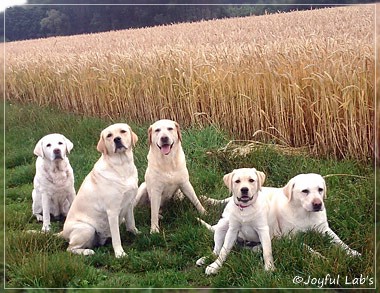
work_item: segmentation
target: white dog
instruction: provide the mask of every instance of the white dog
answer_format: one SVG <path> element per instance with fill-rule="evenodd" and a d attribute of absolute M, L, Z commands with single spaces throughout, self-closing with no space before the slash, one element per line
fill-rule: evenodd
<path fill-rule="evenodd" d="M 261 194 L 261 188 L 265 180 L 265 174 L 253 168 L 236 169 L 232 172 L 224 176 L 223 181 L 232 193 L 231 199 L 225 208 L 221 218 L 217 224 L 208 228 L 214 231 L 214 248 L 213 252 L 218 258 L 211 264 L 207 267 L 205 272 L 207 275 L 214 274 L 218 272 L 238 237 L 247 241 L 258 242 L 262 242 L 265 270 L 273 270 L 274 268 L 272 253 L 270 233 L 268 221 L 269 207 L 269 202 L 267 198 Z M 202 257 L 197 261 L 197 265 L 203 265 L 206 257 Z"/>
<path fill-rule="evenodd" d="M 108 127 L 101 132 L 100 139 L 97 146 L 97 150 L 102 153 L 101 157 L 96 163 L 91 171 L 84 180 L 73 203 L 65 221 L 63 231 L 59 234 L 69 241 L 69 245 L 67 250 L 77 254 L 90 255 L 95 253 L 91 248 L 97 245 L 103 245 L 110 236 L 112 239 L 112 244 L 116 257 L 121 257 L 125 255 L 124 251 L 121 244 L 119 226 L 122 220 L 126 220 L 126 230 L 136 233 L 138 232 L 135 226 L 133 210 L 133 203 L 136 196 L 138 185 L 138 175 L 137 170 L 134 164 L 132 149 L 138 139 L 136 135 L 127 124 L 118 123 Z"/>
<path fill-rule="evenodd" d="M 298 232 L 304 232 L 310 230 L 314 230 L 321 233 L 326 234 L 330 237 L 332 242 L 341 246 L 349 256 L 358 256 L 362 254 L 348 247 L 330 228 L 327 219 L 327 215 L 324 203 L 327 193 L 325 180 L 318 174 L 310 173 L 308 174 L 300 174 L 294 177 L 282 188 L 263 187 L 262 192 L 270 201 L 269 221 L 271 236 L 280 237 L 287 235 L 292 235 Z M 229 202 L 232 197 L 221 200 L 217 200 L 204 197 L 204 200 L 212 204 Z M 319 255 L 321 255 L 310 248 L 306 246 L 308 250 Z"/>
<path fill-rule="evenodd" d="M 32 210 L 38 221 L 43 221 L 42 231 L 46 232 L 50 231 L 50 213 L 55 217 L 62 215 L 66 216 L 75 196 L 74 179 L 73 170 L 66 155 L 73 149 L 73 143 L 61 134 L 49 134 L 40 139 L 37 143 L 34 150 L 34 154 L 38 156 L 36 163 L 36 173 L 34 179 L 34 188 L 32 194 L 33 201 Z"/>
<path fill-rule="evenodd" d="M 350 248 L 333 232 L 329 226 L 324 201 L 327 195 L 326 183 L 322 176 L 318 174 L 311 173 L 307 174 L 300 174 L 294 177 L 282 188 L 263 188 L 263 192 L 271 199 L 271 208 L 270 212 L 271 226 L 273 235 L 278 237 L 284 235 L 293 234 L 300 231 L 314 230 L 321 233 L 326 234 L 330 237 L 332 242 L 339 245 L 345 250 L 348 255 L 355 256 L 361 255 L 360 253 Z"/>
<path fill-rule="evenodd" d="M 148 133 L 149 141 L 148 166 L 145 175 L 145 182 L 140 185 L 136 199 L 136 205 L 140 202 L 149 199 L 151 207 L 151 233 L 159 232 L 159 213 L 160 207 L 180 189 L 191 201 L 200 213 L 205 213 L 205 210 L 196 195 L 192 185 L 189 180 L 189 174 L 186 165 L 185 156 L 181 144 L 181 134 L 179 124 L 171 120 L 159 120 L 149 127 Z"/>

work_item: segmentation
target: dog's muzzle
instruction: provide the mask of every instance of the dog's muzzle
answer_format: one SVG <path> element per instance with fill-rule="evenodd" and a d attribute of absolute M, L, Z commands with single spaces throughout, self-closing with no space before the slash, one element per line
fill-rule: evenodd
<path fill-rule="evenodd" d="M 165 136 L 164 136 L 160 138 L 160 143 L 162 144 L 157 144 L 157 146 L 160 150 L 163 155 L 168 155 L 171 151 L 172 148 L 174 144 L 174 142 L 170 144 L 170 142 L 169 137 Z"/>
<path fill-rule="evenodd" d="M 246 196 L 242 196 L 242 197 L 239 198 L 238 196 L 237 199 L 240 203 L 241 202 L 246 203 L 250 201 L 255 197 L 253 195 L 252 197 Z"/>
<path fill-rule="evenodd" d="M 249 196 L 249 188 L 245 187 L 242 187 L 240 190 L 241 195 L 240 199 L 238 196 L 237 199 L 240 202 L 247 203 L 247 202 L 252 200 L 254 196 L 250 197 Z"/>
<path fill-rule="evenodd" d="M 321 211 L 323 206 L 322 201 L 318 199 L 319 200 L 313 200 L 312 204 L 313 210 L 313 212 L 317 212 Z"/>
<path fill-rule="evenodd" d="M 115 139 L 114 137 L 115 149 L 115 154 L 116 152 L 121 150 L 122 151 L 126 149 L 127 149 L 123 144 L 121 138 L 122 137 L 116 137 Z"/>
<path fill-rule="evenodd" d="M 63 159 L 62 154 L 60 149 L 54 149 L 53 152 L 54 156 L 54 160 L 61 160 Z"/>

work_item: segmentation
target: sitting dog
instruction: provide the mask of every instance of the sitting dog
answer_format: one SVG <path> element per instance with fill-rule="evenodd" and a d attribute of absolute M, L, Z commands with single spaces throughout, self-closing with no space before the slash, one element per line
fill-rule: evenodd
<path fill-rule="evenodd" d="M 126 256 L 121 244 L 119 225 L 125 218 L 127 230 L 133 233 L 137 233 L 133 211 L 133 203 L 136 196 L 138 185 L 138 174 L 134 162 L 132 148 L 136 143 L 138 139 L 136 135 L 127 124 L 118 123 L 108 127 L 101 132 L 100 139 L 97 146 L 97 150 L 102 154 L 101 156 L 83 182 L 68 214 L 62 232 L 59 234 L 69 241 L 68 251 L 78 254 L 89 255 L 94 254 L 94 250 L 90 249 L 96 245 L 103 245 L 110 236 L 116 258 Z"/>
<path fill-rule="evenodd" d="M 73 143 L 61 134 L 50 134 L 41 138 L 37 143 L 34 150 L 34 154 L 38 156 L 36 163 L 36 173 L 34 179 L 34 188 L 32 192 L 32 200 L 33 198 L 32 210 L 38 221 L 43 221 L 42 232 L 50 232 L 50 213 L 55 217 L 62 216 L 66 216 L 74 199 L 75 195 L 73 170 L 69 162 L 67 155 L 73 148 Z"/>
<path fill-rule="evenodd" d="M 207 275 L 214 274 L 218 272 L 238 237 L 246 241 L 261 242 L 263 249 L 263 254 L 265 270 L 273 270 L 274 268 L 268 219 L 269 211 L 269 203 L 266 197 L 261 194 L 261 188 L 265 180 L 265 174 L 252 168 L 237 169 L 230 173 L 224 176 L 223 181 L 232 193 L 231 199 L 227 204 L 223 212 L 222 217 L 216 225 L 209 227 L 214 233 L 214 248 L 213 253 L 218 257 L 215 261 L 207 267 L 205 272 Z M 197 260 L 197 265 L 203 265 L 205 261 L 205 256 Z"/>
<path fill-rule="evenodd" d="M 314 230 L 320 233 L 326 234 L 330 237 L 332 242 L 342 247 L 349 256 L 360 256 L 360 253 L 350 248 L 339 238 L 337 234 L 332 231 L 328 224 L 326 211 L 324 203 L 327 193 L 325 180 L 318 174 L 311 173 L 307 174 L 300 174 L 292 178 L 283 188 L 263 187 L 262 192 L 270 202 L 269 222 L 271 237 L 281 237 L 287 235 L 293 235 L 298 232 L 304 232 L 310 230 Z M 223 200 L 219 200 L 203 197 L 206 202 L 213 204 L 230 202 L 232 198 L 230 197 Z M 305 247 L 310 251 L 320 256 L 320 254 L 316 252 L 308 246 Z"/>
<path fill-rule="evenodd" d="M 159 211 L 161 206 L 174 195 L 179 194 L 179 190 L 188 197 L 200 213 L 205 213 L 205 209 L 200 202 L 189 180 L 189 174 L 186 165 L 185 157 L 181 143 L 182 137 L 178 123 L 171 120 L 159 120 L 149 127 L 148 134 L 149 141 L 148 166 L 145 175 L 145 181 L 140 185 L 136 199 L 136 205 L 149 199 L 151 207 L 151 233 L 155 233 L 159 232 Z"/>

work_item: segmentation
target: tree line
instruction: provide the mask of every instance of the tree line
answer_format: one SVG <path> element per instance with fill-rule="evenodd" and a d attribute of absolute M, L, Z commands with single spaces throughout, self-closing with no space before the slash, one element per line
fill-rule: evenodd
<path fill-rule="evenodd" d="M 5 23 L 5 28 L 0 26 L 1 41 L 10 41 L 58 36 L 100 32 L 105 31 L 154 26 L 174 23 L 253 15 L 283 11 L 300 10 L 320 7 L 315 5 L 329 6 L 338 2 L 330 0 L 313 1 L 313 5 L 305 5 L 303 1 L 296 0 L 258 1 L 224 0 L 210 0 L 206 3 L 215 5 L 203 5 L 202 0 L 194 0 L 186 1 L 186 5 L 182 5 L 180 0 L 146 0 L 143 5 L 134 5 L 137 1 L 125 0 L 114 0 L 111 5 L 102 5 L 105 0 L 66 0 L 65 5 L 61 5 L 63 0 L 27 0 L 29 5 L 12 7 L 0 14 L 0 23 Z M 339 4 L 375 3 L 377 0 L 362 0 L 340 1 Z"/>

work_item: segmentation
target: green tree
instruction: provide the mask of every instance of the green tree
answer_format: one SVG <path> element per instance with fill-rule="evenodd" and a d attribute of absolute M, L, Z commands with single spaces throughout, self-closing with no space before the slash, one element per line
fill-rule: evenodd
<path fill-rule="evenodd" d="M 64 35 L 68 33 L 70 28 L 70 24 L 68 20 L 68 17 L 63 13 L 55 9 L 51 9 L 47 11 L 47 17 L 43 18 L 40 22 L 41 27 L 41 31 L 47 34 L 48 35 Z"/>

